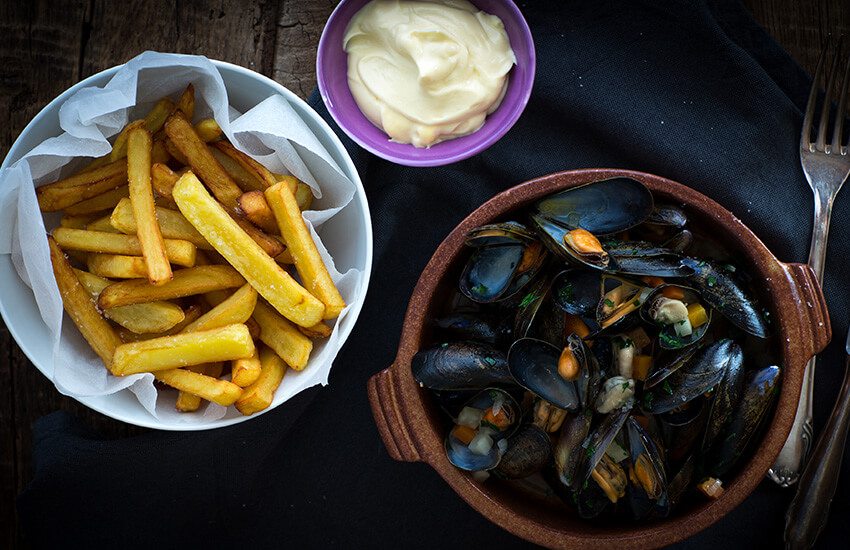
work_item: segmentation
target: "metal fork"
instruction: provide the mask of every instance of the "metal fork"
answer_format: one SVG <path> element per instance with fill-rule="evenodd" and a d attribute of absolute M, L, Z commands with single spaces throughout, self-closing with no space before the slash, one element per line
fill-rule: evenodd
<path fill-rule="evenodd" d="M 826 141 L 836 78 L 839 72 L 842 56 L 843 38 L 839 43 L 830 63 L 831 68 L 826 75 L 826 89 L 815 142 L 811 140 L 814 113 L 825 66 L 828 62 L 830 45 L 829 40 L 821 53 L 814 78 L 803 122 L 800 144 L 800 158 L 804 173 L 814 193 L 814 224 L 808 262 L 822 285 L 831 211 L 835 197 L 850 173 L 850 157 L 848 153 L 848 144 L 842 144 L 842 134 L 844 126 L 850 80 L 850 57 L 849 55 L 838 87 L 841 91 L 831 141 Z M 813 439 L 812 416 L 812 394 L 815 370 L 815 357 L 806 365 L 800 399 L 791 431 L 774 465 L 767 475 L 780 486 L 787 487 L 797 482 L 809 453 Z"/>

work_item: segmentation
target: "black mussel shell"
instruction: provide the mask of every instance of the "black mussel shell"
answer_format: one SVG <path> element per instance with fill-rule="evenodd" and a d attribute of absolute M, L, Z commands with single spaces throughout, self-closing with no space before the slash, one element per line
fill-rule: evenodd
<path fill-rule="evenodd" d="M 542 399 L 561 409 L 570 410 L 576 410 L 580 405 L 580 397 L 576 383 L 564 379 L 558 372 L 558 363 L 562 350 L 542 340 L 531 338 L 521 338 L 512 345 L 508 354 L 508 367 L 515 381 Z M 587 368 L 582 364 L 582 370 Z"/>
<path fill-rule="evenodd" d="M 456 418 L 465 405 L 469 402 L 471 398 L 481 392 L 476 388 L 475 390 L 430 390 L 440 408 L 451 418 Z"/>
<path fill-rule="evenodd" d="M 662 383 L 643 393 L 642 406 L 643 410 L 651 414 L 665 413 L 683 405 L 707 392 L 716 386 L 724 376 L 726 368 L 730 363 L 742 360 L 743 352 L 740 346 L 729 339 L 724 339 L 702 349 L 686 364 L 673 372 Z"/>
<path fill-rule="evenodd" d="M 670 278 L 677 278 L 686 277 L 694 273 L 691 268 L 683 264 L 680 256 L 671 252 L 670 254 L 653 256 L 632 256 L 616 254 L 610 254 L 611 266 L 606 271 L 625 275 L 638 276 L 650 276 Z"/>
<path fill-rule="evenodd" d="M 755 298 L 749 295 L 742 284 L 738 282 L 733 266 L 723 267 L 708 261 L 689 258 L 683 258 L 683 264 L 692 268 L 695 272 L 688 278 L 706 303 L 718 311 L 739 328 L 752 335 L 761 338 L 766 338 L 770 332 L 765 319 Z"/>
<path fill-rule="evenodd" d="M 614 264 L 606 253 L 601 256 L 593 255 L 582 255 L 566 244 L 565 239 L 571 229 L 562 226 L 538 214 L 531 214 L 532 227 L 533 226 L 545 247 L 557 257 L 564 261 L 574 265 L 582 266 L 600 270 L 616 268 Z"/>
<path fill-rule="evenodd" d="M 652 212 L 645 222 L 647 224 L 667 227 L 680 228 L 684 227 L 688 221 L 687 215 L 681 207 L 668 204 L 656 204 Z"/>
<path fill-rule="evenodd" d="M 596 235 L 604 235 L 624 231 L 641 223 L 650 216 L 654 208 L 653 196 L 644 184 L 629 178 L 615 178 L 595 182 L 563 191 L 549 196 L 537 202 L 534 208 L 541 216 L 569 228 L 582 228 Z"/>
<path fill-rule="evenodd" d="M 607 275 L 602 277 L 603 287 L 603 294 L 596 307 L 596 322 L 600 328 L 593 336 L 605 333 L 610 333 L 615 329 L 619 331 L 639 322 L 639 311 L 646 298 L 653 290 L 640 283 L 631 281 L 623 278 Z"/>
<path fill-rule="evenodd" d="M 552 453 L 550 437 L 540 428 L 533 424 L 527 424 L 514 433 L 507 441 L 508 445 L 494 473 L 504 478 L 511 479 L 518 479 L 527 477 L 542 470 L 549 463 Z"/>
<path fill-rule="evenodd" d="M 655 420 L 666 451 L 666 456 L 668 463 L 673 464 L 683 460 L 695 450 L 703 431 L 707 415 L 704 399 L 695 399 L 682 408 L 656 415 Z"/>
<path fill-rule="evenodd" d="M 745 380 L 743 354 L 734 356 L 727 366 L 723 378 L 713 392 L 702 446 L 703 450 L 708 450 L 722 430 L 732 421 L 734 412 L 743 394 Z"/>
<path fill-rule="evenodd" d="M 690 247 L 694 240 L 694 236 L 691 231 L 684 229 L 675 234 L 668 240 L 664 244 L 665 247 L 670 249 L 677 253 L 681 254 Z"/>
<path fill-rule="evenodd" d="M 582 269 L 568 269 L 558 274 L 552 284 L 552 299 L 562 310 L 573 315 L 586 316 L 594 314 L 601 296 L 601 277 L 599 272 Z"/>
<path fill-rule="evenodd" d="M 535 283 L 531 285 L 530 289 L 520 302 L 516 313 L 514 325 L 514 338 L 530 337 L 543 340 L 557 347 L 563 347 L 565 336 L 565 313 L 552 301 L 552 277 L 538 277 Z"/>
<path fill-rule="evenodd" d="M 581 446 L 590 431 L 593 415 L 591 409 L 583 409 L 569 414 L 563 423 L 553 452 L 555 469 L 559 480 L 566 487 L 571 487 L 575 481 L 578 468 L 585 458 L 585 451 Z"/>
<path fill-rule="evenodd" d="M 781 369 L 776 366 L 770 366 L 754 372 L 746 383 L 744 393 L 733 415 L 732 420 L 728 427 L 719 434 L 716 441 L 714 450 L 708 454 L 706 469 L 711 472 L 714 477 L 723 477 L 733 468 L 766 418 L 775 396 L 778 392 L 781 373 Z"/>
<path fill-rule="evenodd" d="M 696 460 L 695 455 L 690 455 L 682 464 L 670 480 L 668 484 L 668 499 L 671 508 L 677 506 L 681 501 L 683 497 L 692 484 L 696 468 Z"/>
<path fill-rule="evenodd" d="M 523 255 L 525 247 L 521 245 L 505 245 L 501 246 L 490 246 L 477 248 L 468 261 L 460 279 L 459 288 L 463 294 L 473 301 L 481 303 L 490 303 L 507 297 Z"/>
<path fill-rule="evenodd" d="M 627 438 L 629 455 L 634 476 L 630 483 L 629 500 L 633 515 L 637 519 L 641 519 L 651 516 L 665 517 L 669 511 L 669 503 L 667 495 L 667 482 L 664 461 L 657 446 L 650 436 L 634 417 L 630 417 L 626 422 L 625 431 Z"/>
<path fill-rule="evenodd" d="M 623 407 L 606 414 L 601 422 L 586 438 L 582 445 L 584 453 L 584 459 L 579 470 L 579 474 L 577 478 L 582 484 L 590 478 L 593 470 L 599 463 L 605 453 L 624 425 L 631 412 L 630 407 Z"/>
<path fill-rule="evenodd" d="M 411 367 L 413 375 L 419 384 L 430 389 L 449 390 L 480 389 L 491 385 L 506 384 L 513 384 L 514 380 L 509 371 L 505 354 L 492 346 L 478 342 L 465 341 L 443 344 L 419 352 L 412 358 Z"/>
<path fill-rule="evenodd" d="M 668 352 L 666 356 L 660 357 L 656 365 L 644 381 L 644 388 L 649 389 L 657 385 L 668 377 L 677 370 L 687 363 L 700 348 L 700 344 L 682 349 Z"/>

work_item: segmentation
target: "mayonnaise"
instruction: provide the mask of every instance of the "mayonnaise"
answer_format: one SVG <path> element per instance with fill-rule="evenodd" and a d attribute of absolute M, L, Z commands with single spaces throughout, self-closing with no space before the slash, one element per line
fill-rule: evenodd
<path fill-rule="evenodd" d="M 345 33 L 343 46 L 348 55 L 348 81 L 352 94 L 360 109 L 371 122 L 384 130 L 393 141 L 424 147 L 475 132 L 484 124 L 485 118 L 497 108 L 505 93 L 508 73 L 516 60 L 502 21 L 497 17 L 480 11 L 466 0 L 372 0 L 353 17 Z"/>

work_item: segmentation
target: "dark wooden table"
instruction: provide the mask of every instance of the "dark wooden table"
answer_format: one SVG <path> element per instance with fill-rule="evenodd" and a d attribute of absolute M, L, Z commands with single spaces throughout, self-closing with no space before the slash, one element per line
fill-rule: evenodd
<path fill-rule="evenodd" d="M 89 75 L 121 63 L 147 49 L 198 54 L 235 63 L 270 76 L 304 98 L 315 86 L 314 56 L 323 25 L 335 4 L 334 0 L 268 0 L 253 2 L 210 0 L 182 2 L 130 0 L 119 5 L 103 0 L 84 0 L 59 2 L 4 0 L 0 3 L 0 113 L 8 113 L 0 128 L 0 158 L 4 157 L 18 134 L 39 110 L 62 91 Z M 69 410 L 106 436 L 118 438 L 140 433 L 144 430 L 111 420 L 58 393 L 50 382 L 30 364 L 0 321 L 0 549 L 26 545 L 16 519 L 14 499 L 32 477 L 32 423 L 38 418 L 57 409 Z M 846 0 L 744 0 L 757 20 L 808 70 L 813 72 L 821 41 L 830 33 L 837 34 L 850 32 L 850 3 Z"/>

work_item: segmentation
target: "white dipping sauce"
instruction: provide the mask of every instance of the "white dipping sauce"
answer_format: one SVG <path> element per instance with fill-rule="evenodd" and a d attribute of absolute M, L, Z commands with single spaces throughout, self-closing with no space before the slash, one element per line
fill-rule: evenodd
<path fill-rule="evenodd" d="M 486 117 L 499 106 L 507 86 L 507 75 L 516 61 L 502 21 L 497 17 L 480 11 L 466 0 L 372 0 L 353 17 L 345 32 L 343 46 L 348 55 L 348 81 L 352 94 L 360 109 L 371 122 L 384 130 L 393 141 L 424 147 L 475 132 L 483 125 Z"/>

